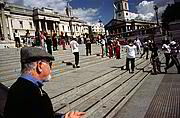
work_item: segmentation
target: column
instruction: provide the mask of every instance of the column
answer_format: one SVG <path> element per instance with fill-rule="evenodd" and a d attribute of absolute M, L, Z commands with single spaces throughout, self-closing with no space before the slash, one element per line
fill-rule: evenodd
<path fill-rule="evenodd" d="M 45 31 L 47 32 L 48 31 L 47 22 L 45 20 Z"/>
<path fill-rule="evenodd" d="M 41 22 L 40 20 L 39 23 L 39 31 L 42 31 Z"/>
<path fill-rule="evenodd" d="M 4 11 L 4 4 L 2 4 L 4 3 L 0 4 L 1 13 L 2 21 L 2 28 L 4 36 L 4 39 L 7 40 L 8 40 L 7 27 L 5 16 Z"/>
<path fill-rule="evenodd" d="M 14 40 L 14 36 L 12 30 L 11 18 L 8 17 L 8 22 L 9 32 L 11 40 Z"/>
<path fill-rule="evenodd" d="M 55 33 L 56 31 L 55 22 L 53 22 L 53 29 Z"/>

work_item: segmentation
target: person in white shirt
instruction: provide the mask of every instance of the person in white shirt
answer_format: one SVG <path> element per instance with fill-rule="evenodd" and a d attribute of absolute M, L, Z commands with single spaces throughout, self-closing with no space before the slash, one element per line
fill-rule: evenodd
<path fill-rule="evenodd" d="M 141 42 L 138 37 L 135 39 L 135 44 L 137 47 L 137 54 L 141 54 L 141 46 L 142 46 Z"/>
<path fill-rule="evenodd" d="M 71 42 L 70 43 L 70 47 L 72 51 L 72 52 L 75 56 L 75 66 L 72 67 L 80 68 L 79 63 L 79 51 L 78 47 L 79 45 L 76 40 L 76 37 L 73 36 L 73 38 Z"/>
<path fill-rule="evenodd" d="M 164 52 L 164 53 L 166 60 L 166 68 L 169 64 L 170 58 L 171 47 L 170 49 L 170 44 L 169 40 L 164 40 L 164 43 L 163 41 L 164 44 L 163 43 L 162 49 Z"/>
<path fill-rule="evenodd" d="M 126 49 L 127 47 L 127 56 L 126 65 L 126 69 L 127 71 L 128 69 L 129 73 L 134 73 L 135 63 L 136 49 L 136 47 L 133 43 L 131 39 L 129 40 L 128 41 L 128 45 L 125 46 Z M 131 70 L 132 70 L 131 72 L 129 68 L 129 61 L 131 61 Z"/>

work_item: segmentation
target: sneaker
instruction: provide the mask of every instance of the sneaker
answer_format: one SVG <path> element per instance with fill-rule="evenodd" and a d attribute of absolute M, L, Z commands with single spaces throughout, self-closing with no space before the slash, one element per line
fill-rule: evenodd
<path fill-rule="evenodd" d="M 75 64 L 74 66 L 73 64 L 73 68 L 76 68 Z"/>
<path fill-rule="evenodd" d="M 80 68 L 80 66 L 76 66 L 76 68 Z"/>

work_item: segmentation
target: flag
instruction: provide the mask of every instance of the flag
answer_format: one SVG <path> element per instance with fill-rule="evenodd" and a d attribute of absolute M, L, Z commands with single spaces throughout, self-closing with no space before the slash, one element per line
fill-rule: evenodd
<path fill-rule="evenodd" d="M 114 3 L 113 5 L 116 10 L 117 8 L 115 4 Z"/>

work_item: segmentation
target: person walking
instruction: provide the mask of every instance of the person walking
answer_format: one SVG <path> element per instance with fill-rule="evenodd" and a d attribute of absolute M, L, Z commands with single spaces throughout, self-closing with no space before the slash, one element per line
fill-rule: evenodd
<path fill-rule="evenodd" d="M 21 74 L 20 76 L 16 81 L 10 88 L 8 92 L 7 100 L 5 106 L 4 113 L 4 117 L 7 118 L 80 118 L 86 113 L 82 112 L 69 112 L 65 114 L 55 114 L 51 101 L 47 93 L 43 90 L 42 86 L 44 85 L 44 82 L 47 82 L 51 80 L 52 72 L 52 62 L 54 59 L 54 57 L 41 48 L 31 47 L 26 47 L 22 48 L 20 53 L 21 57 Z"/>
<path fill-rule="evenodd" d="M 144 40 L 143 47 L 143 53 L 140 57 L 141 59 L 146 52 L 146 61 L 148 59 L 149 49 L 149 40 L 145 38 Z"/>
<path fill-rule="evenodd" d="M 79 51 L 78 47 L 79 45 L 76 40 L 76 38 L 74 35 L 73 38 L 71 42 L 70 43 L 70 47 L 72 51 L 72 52 L 75 56 L 75 66 L 72 67 L 76 68 L 80 68 L 79 61 Z"/>
<path fill-rule="evenodd" d="M 174 39 L 170 42 L 171 53 L 170 51 L 170 55 L 171 61 L 170 63 L 167 67 L 163 68 L 165 69 L 165 73 L 167 73 L 167 70 L 173 66 L 174 65 L 176 65 L 178 75 L 179 73 L 180 75 L 180 64 L 178 60 L 177 56 L 179 52 L 178 47 L 178 45 Z"/>
<path fill-rule="evenodd" d="M 153 42 L 150 47 L 151 47 L 150 50 L 152 51 L 151 56 L 151 57 L 150 61 L 153 67 L 153 73 L 152 74 L 156 75 L 157 73 L 161 73 L 161 63 L 158 57 L 158 48 L 154 42 Z"/>
<path fill-rule="evenodd" d="M 47 33 L 46 38 L 47 36 L 46 41 L 47 49 L 48 53 L 52 55 L 52 41 L 49 35 Z"/>
<path fill-rule="evenodd" d="M 127 45 L 123 47 L 127 49 L 127 53 L 126 66 L 126 70 L 130 72 L 128 73 L 134 73 L 135 63 L 135 57 L 136 47 L 133 43 L 131 39 L 128 40 L 128 45 Z M 129 61 L 131 61 L 131 70 L 133 71 L 130 71 L 129 66 Z"/>
<path fill-rule="evenodd" d="M 15 41 L 15 45 L 17 48 L 21 47 L 20 40 L 20 34 L 16 31 L 18 30 L 15 30 L 14 37 Z"/>
<path fill-rule="evenodd" d="M 120 54 L 120 45 L 119 40 L 116 40 L 116 59 L 121 59 Z"/>
<path fill-rule="evenodd" d="M 170 41 L 168 40 L 163 40 L 163 44 L 162 49 L 164 52 L 164 53 L 166 60 L 166 68 L 169 64 L 170 58 L 171 47 L 170 49 Z"/>
<path fill-rule="evenodd" d="M 91 41 L 89 37 L 89 35 L 86 39 L 86 55 L 87 57 L 89 53 L 91 56 Z"/>

